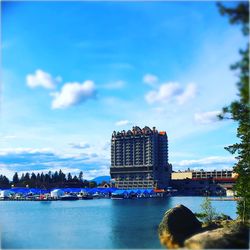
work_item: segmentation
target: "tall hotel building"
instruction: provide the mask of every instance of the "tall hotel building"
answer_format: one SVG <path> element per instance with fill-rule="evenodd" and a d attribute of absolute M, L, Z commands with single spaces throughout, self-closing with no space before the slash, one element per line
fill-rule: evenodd
<path fill-rule="evenodd" d="M 118 132 L 114 131 L 112 135 L 111 144 L 111 166 L 110 171 L 111 179 L 115 182 L 115 186 L 122 189 L 133 188 L 166 188 L 169 184 L 172 170 L 171 166 L 168 162 L 168 139 L 165 131 L 158 132 L 155 128 L 151 129 L 148 127 L 141 128 L 135 125 L 131 130 Z"/>

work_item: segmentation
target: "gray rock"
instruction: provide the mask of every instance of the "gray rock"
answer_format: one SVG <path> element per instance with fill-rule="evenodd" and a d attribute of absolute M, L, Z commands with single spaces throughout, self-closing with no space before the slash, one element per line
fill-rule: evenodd
<path fill-rule="evenodd" d="M 164 216 L 161 223 L 160 223 L 158 231 L 159 233 L 160 242 L 168 248 L 175 248 L 182 247 L 186 239 L 192 236 L 192 235 L 201 231 L 201 224 L 200 222 L 191 211 L 186 207 L 182 205 L 179 205 L 167 211 Z"/>
<path fill-rule="evenodd" d="M 192 249 L 245 249 L 249 249 L 249 229 L 245 226 L 239 223 L 235 223 L 235 224 L 230 225 L 230 227 L 225 227 L 197 234 L 186 240 L 184 244 L 185 248 Z"/>

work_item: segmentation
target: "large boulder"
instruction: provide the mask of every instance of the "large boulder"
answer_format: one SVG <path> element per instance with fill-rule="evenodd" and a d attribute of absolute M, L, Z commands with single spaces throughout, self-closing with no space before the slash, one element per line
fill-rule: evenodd
<path fill-rule="evenodd" d="M 229 226 L 224 226 L 223 228 L 219 228 L 214 230 L 208 231 L 201 233 L 199 233 L 186 240 L 184 243 L 185 248 L 190 249 L 226 249 L 249 249 L 249 229 L 245 226 L 240 223 L 235 222 L 234 224 L 230 223 Z"/>
<path fill-rule="evenodd" d="M 192 212 L 192 211 L 183 205 L 179 205 L 171 209 L 166 212 L 159 226 L 158 233 L 159 231 L 159 237 L 162 245 L 169 249 L 180 248 L 178 247 L 183 247 L 185 240 L 195 234 L 201 231 L 201 223 Z"/>

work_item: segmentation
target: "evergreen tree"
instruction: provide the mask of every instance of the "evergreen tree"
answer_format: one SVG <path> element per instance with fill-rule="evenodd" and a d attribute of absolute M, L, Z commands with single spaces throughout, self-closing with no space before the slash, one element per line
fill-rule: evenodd
<path fill-rule="evenodd" d="M 15 185 L 19 183 L 19 179 L 18 174 L 16 171 L 14 175 L 13 174 L 13 179 L 12 183 Z"/>
<path fill-rule="evenodd" d="M 37 184 L 39 185 L 41 181 L 41 177 L 39 172 L 36 177 Z"/>
<path fill-rule="evenodd" d="M 30 187 L 37 187 L 36 176 L 32 171 L 32 173 L 30 179 Z"/>
<path fill-rule="evenodd" d="M 72 182 L 72 177 L 71 173 L 68 173 L 68 174 L 67 178 L 68 182 Z"/>
<path fill-rule="evenodd" d="M 32 171 L 31 176 L 31 178 L 30 178 L 32 182 L 36 182 L 36 176 Z"/>
<path fill-rule="evenodd" d="M 65 182 L 66 178 L 65 174 L 63 173 L 61 169 L 60 169 L 59 173 L 59 177 L 58 177 L 61 184 L 63 184 Z"/>
<path fill-rule="evenodd" d="M 6 176 L 2 175 L 0 175 L 0 188 L 9 188 L 10 187 L 10 183 L 8 178 Z"/>
<path fill-rule="evenodd" d="M 19 183 L 23 183 L 24 181 L 24 172 L 21 176 Z"/>
<path fill-rule="evenodd" d="M 58 183 L 59 176 L 57 171 L 56 171 L 53 176 L 53 180 L 55 180 L 52 182 L 57 183 Z"/>
<path fill-rule="evenodd" d="M 83 173 L 84 172 L 80 171 L 79 176 L 80 177 L 78 177 L 80 182 L 84 181 L 83 180 Z"/>
<path fill-rule="evenodd" d="M 25 180 L 26 184 L 28 184 L 30 180 L 30 174 L 27 172 L 24 177 L 24 182 Z"/>
<path fill-rule="evenodd" d="M 45 177 L 42 171 L 40 178 L 42 183 L 45 183 Z"/>
<path fill-rule="evenodd" d="M 241 59 L 230 68 L 237 71 L 239 79 L 237 85 L 239 98 L 227 106 L 223 108 L 223 114 L 219 116 L 222 119 L 232 119 L 238 123 L 237 136 L 239 139 L 239 143 L 236 143 L 225 148 L 232 154 L 237 154 L 236 158 L 237 162 L 233 169 L 238 174 L 235 187 L 236 194 L 240 199 L 237 208 L 237 213 L 244 223 L 250 216 L 250 116 L 249 93 L 249 43 L 247 42 L 246 48 L 239 51 Z M 241 24 L 243 35 L 248 38 L 249 34 L 249 2 L 240 2 L 234 7 L 226 7 L 219 3 L 219 9 L 222 15 L 228 15 L 231 24 Z"/>

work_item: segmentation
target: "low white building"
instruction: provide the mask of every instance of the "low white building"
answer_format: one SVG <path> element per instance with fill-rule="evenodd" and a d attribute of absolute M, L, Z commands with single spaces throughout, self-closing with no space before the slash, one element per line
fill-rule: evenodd
<path fill-rule="evenodd" d="M 9 190 L 1 190 L 0 193 L 0 199 L 8 198 L 12 197 L 10 196 L 14 194 L 13 191 Z"/>
<path fill-rule="evenodd" d="M 57 199 L 64 195 L 64 191 L 60 189 L 56 189 L 52 191 L 51 190 L 50 196 L 51 194 L 51 198 Z"/>

